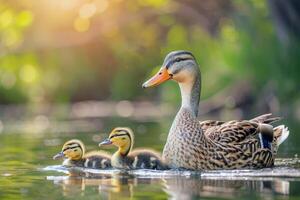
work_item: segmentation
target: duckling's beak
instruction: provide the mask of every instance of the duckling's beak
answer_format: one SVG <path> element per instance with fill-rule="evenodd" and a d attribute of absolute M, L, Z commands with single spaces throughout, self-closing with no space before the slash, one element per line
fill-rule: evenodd
<path fill-rule="evenodd" d="M 112 143 L 108 137 L 107 139 L 106 139 L 100 143 L 99 142 L 99 146 L 106 145 L 111 145 Z"/>
<path fill-rule="evenodd" d="M 172 78 L 172 75 L 168 73 L 168 71 L 166 67 L 162 67 L 157 74 L 156 74 L 142 85 L 143 88 L 146 88 L 156 86 Z"/>
<path fill-rule="evenodd" d="M 65 157 L 63 152 L 60 152 L 54 156 L 53 157 L 54 160 L 60 159 Z"/>

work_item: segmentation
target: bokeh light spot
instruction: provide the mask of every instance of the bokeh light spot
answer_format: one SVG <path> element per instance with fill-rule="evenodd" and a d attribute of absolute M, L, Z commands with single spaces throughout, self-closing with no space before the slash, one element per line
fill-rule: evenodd
<path fill-rule="evenodd" d="M 21 11 L 18 16 L 17 19 L 17 24 L 22 27 L 26 27 L 30 25 L 31 24 L 33 20 L 33 16 L 32 12 L 28 11 Z"/>
<path fill-rule="evenodd" d="M 10 26 L 13 22 L 13 12 L 10 10 L 6 10 L 0 14 L 0 28 L 6 28 Z"/>
<path fill-rule="evenodd" d="M 85 18 L 81 18 L 79 17 L 75 19 L 74 24 L 74 29 L 79 32 L 85 32 L 89 30 L 90 26 L 90 20 Z"/>
<path fill-rule="evenodd" d="M 117 112 L 119 116 L 124 117 L 129 117 L 133 114 L 134 110 L 133 104 L 129 101 L 123 100 L 125 101 L 119 101 L 121 102 L 117 103 L 116 108 L 116 112 Z"/>
<path fill-rule="evenodd" d="M 33 65 L 29 64 L 27 64 L 23 66 L 20 71 L 20 76 L 21 80 L 22 80 L 27 83 L 32 83 L 36 81 L 38 77 L 38 73 L 36 69 Z"/>
<path fill-rule="evenodd" d="M 95 4 L 91 3 L 87 3 L 89 4 L 85 4 L 82 6 L 81 7 L 79 11 L 79 16 L 82 18 L 89 18 L 93 16 L 96 12 L 97 9 Z"/>
<path fill-rule="evenodd" d="M 59 7 L 64 10 L 69 11 L 76 8 L 80 2 L 81 1 L 75 0 L 63 0 L 61 1 L 56 1 L 55 3 L 57 4 L 59 2 Z"/>
<path fill-rule="evenodd" d="M 167 4 L 168 2 L 168 0 L 140 0 L 138 1 L 140 5 L 144 6 L 159 7 Z"/>
<path fill-rule="evenodd" d="M 107 9 L 109 4 L 108 0 L 95 0 L 94 2 L 97 8 L 98 13 L 102 13 L 103 12 Z"/>

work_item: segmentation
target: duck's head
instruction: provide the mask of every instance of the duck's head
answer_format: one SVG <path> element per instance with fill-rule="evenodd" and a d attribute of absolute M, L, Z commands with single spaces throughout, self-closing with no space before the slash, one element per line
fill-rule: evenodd
<path fill-rule="evenodd" d="M 168 80 L 172 79 L 178 82 L 178 83 L 182 83 L 192 81 L 194 81 L 197 76 L 199 76 L 199 68 L 194 56 L 191 52 L 182 50 L 178 50 L 180 51 L 173 51 L 171 52 L 166 56 L 162 66 L 158 72 L 151 78 L 143 84 L 143 88 L 145 88 L 155 86 L 160 84 Z"/>
<path fill-rule="evenodd" d="M 85 150 L 83 143 L 80 140 L 74 139 L 66 142 L 63 146 L 62 151 L 55 155 L 55 156 L 52 158 L 56 160 L 57 159 L 64 158 L 64 157 L 68 158 L 72 160 L 77 160 L 81 159 L 84 154 Z"/>
<path fill-rule="evenodd" d="M 124 127 L 118 127 L 114 129 L 113 129 L 111 133 L 110 132 L 109 137 L 100 143 L 99 142 L 99 146 L 109 145 L 113 145 L 118 147 L 122 150 L 123 150 L 128 153 L 131 149 L 133 145 L 134 137 L 133 132 L 130 128 Z"/>

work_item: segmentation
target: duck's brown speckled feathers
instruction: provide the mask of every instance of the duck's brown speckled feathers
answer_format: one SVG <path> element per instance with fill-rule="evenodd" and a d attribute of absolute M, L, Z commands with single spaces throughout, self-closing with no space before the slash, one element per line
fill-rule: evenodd
<path fill-rule="evenodd" d="M 176 116 L 170 129 L 167 141 L 163 151 L 163 158 L 170 167 L 175 168 L 184 168 L 197 170 L 210 169 L 225 169 L 256 168 L 269 167 L 273 166 L 278 147 L 289 135 L 288 129 L 283 125 L 274 128 L 270 123 L 281 119 L 276 117 L 271 117 L 271 114 L 262 115 L 250 120 L 235 120 L 227 122 L 210 120 L 201 122 L 197 120 L 198 111 L 201 89 L 201 78 L 200 69 L 193 55 L 189 52 L 181 50 L 172 52 L 167 55 L 159 72 L 143 84 L 144 88 L 158 85 L 168 80 L 173 79 L 179 84 L 182 102 L 181 107 Z"/>
<path fill-rule="evenodd" d="M 225 169 L 248 168 L 255 168 L 268 167 L 272 166 L 274 162 L 272 150 L 261 147 L 261 143 L 257 137 L 260 128 L 259 124 L 251 121 L 235 121 L 224 123 L 215 127 L 211 134 L 207 132 L 206 134 L 199 133 L 199 129 L 201 132 L 201 126 L 199 122 L 195 120 L 190 112 L 184 109 L 181 109 L 174 120 L 177 126 L 172 126 L 171 132 L 177 133 L 176 135 L 170 134 L 164 150 L 164 154 L 167 162 L 174 166 L 178 166 L 189 169 Z M 278 128 L 278 132 L 281 132 L 282 130 Z"/>
<path fill-rule="evenodd" d="M 236 124 L 246 120 L 234 120 L 226 122 L 224 121 L 208 120 L 204 120 L 206 121 L 200 121 L 201 129 L 203 130 L 204 134 L 213 139 L 215 137 L 214 134 L 214 130 L 218 129 L 222 124 L 223 128 L 225 126 L 231 126 L 232 124 Z M 269 124 L 273 123 L 281 119 L 280 117 L 272 117 L 272 114 L 270 113 L 262 115 L 261 115 L 250 120 L 248 121 L 253 122 L 260 124 L 260 123 Z"/>

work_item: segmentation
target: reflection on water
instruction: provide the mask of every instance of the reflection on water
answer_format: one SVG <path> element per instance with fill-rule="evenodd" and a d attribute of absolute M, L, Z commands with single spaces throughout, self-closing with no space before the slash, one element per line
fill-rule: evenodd
<path fill-rule="evenodd" d="M 50 176 L 46 178 L 49 180 L 53 180 L 53 183 L 61 186 L 63 195 L 68 197 L 72 197 L 80 195 L 83 196 L 85 195 L 85 188 L 91 187 L 97 190 L 100 197 L 107 199 L 131 198 L 132 198 L 136 187 L 140 185 L 150 185 L 155 184 L 158 186 L 162 184 L 162 180 L 158 179 L 139 179 L 135 177 L 129 176 L 114 176 L 109 178 L 105 176 L 101 176 L 90 178 L 92 177 L 74 176 L 58 176 L 56 177 Z"/>
<path fill-rule="evenodd" d="M 60 185 L 62 190 L 62 194 L 67 197 L 78 196 L 78 195 L 85 196 L 85 190 L 90 187 L 96 189 L 98 194 L 105 199 L 110 199 L 131 198 L 135 195 L 143 195 L 140 190 L 142 186 L 148 186 L 146 191 L 151 192 L 151 186 L 154 190 L 158 189 L 162 191 L 162 187 L 164 182 L 162 178 L 144 178 L 136 176 L 126 171 L 112 170 L 96 170 L 92 169 L 72 168 L 65 168 L 61 166 L 51 166 L 44 169 L 45 171 L 49 170 L 53 170 L 61 172 L 68 174 L 67 176 L 47 176 L 47 180 L 51 180 L 56 185 Z M 92 173 L 94 172 L 100 172 L 98 173 Z"/>
<path fill-rule="evenodd" d="M 93 188 L 97 191 L 98 195 L 104 199 L 114 199 L 140 197 L 146 194 L 141 191 L 142 186 L 147 186 L 147 190 L 151 197 L 149 187 L 153 186 L 154 191 L 159 192 L 160 188 L 169 197 L 176 199 L 194 199 L 199 197 L 214 198 L 221 198 L 234 199 L 237 197 L 250 197 L 260 199 L 279 197 L 286 200 L 290 194 L 290 184 L 300 186 L 299 177 L 290 178 L 284 177 L 275 177 L 271 176 L 266 173 L 264 178 L 263 176 L 255 176 L 257 170 L 240 170 L 241 174 L 248 172 L 247 176 L 230 176 L 223 178 L 226 172 L 229 176 L 233 171 L 204 172 L 182 171 L 173 170 L 165 171 L 141 170 L 126 171 L 112 170 L 90 170 L 78 168 L 68 169 L 58 166 L 49 166 L 43 170 L 54 170 L 70 174 L 67 176 L 48 176 L 47 180 L 53 181 L 54 185 L 61 185 L 62 194 L 67 197 L 72 197 L 80 195 L 85 197 L 85 191 L 89 188 Z M 268 169 L 276 175 L 276 171 L 286 171 L 287 174 L 291 169 L 300 172 L 300 169 L 284 168 L 277 167 L 274 169 Z M 222 174 L 222 177 L 217 177 L 217 174 Z M 265 171 L 261 171 L 260 175 Z"/>
<path fill-rule="evenodd" d="M 79 195 L 84 196 L 85 194 L 85 189 L 86 187 L 95 186 L 98 190 L 100 196 L 102 197 L 111 198 L 115 195 L 125 197 L 131 197 L 132 192 L 133 182 L 131 179 L 110 179 L 104 177 L 100 178 L 101 177 L 95 178 L 87 178 L 80 176 L 65 176 L 61 177 L 47 177 L 48 181 L 49 180 L 53 179 L 55 185 L 56 184 L 61 185 L 62 191 L 63 196 L 75 197 Z"/>
<path fill-rule="evenodd" d="M 244 180 L 229 180 L 207 179 L 203 179 L 201 180 L 193 178 L 191 179 L 174 178 L 166 180 L 166 191 L 169 195 L 178 199 L 193 199 L 193 197 L 201 196 L 202 197 L 214 197 L 233 198 L 237 195 L 240 196 L 242 192 L 247 193 L 254 192 L 262 197 L 271 197 L 275 195 L 278 196 L 284 196 L 289 194 L 289 182 L 284 180 L 276 179 L 278 180 L 266 181 Z"/>

